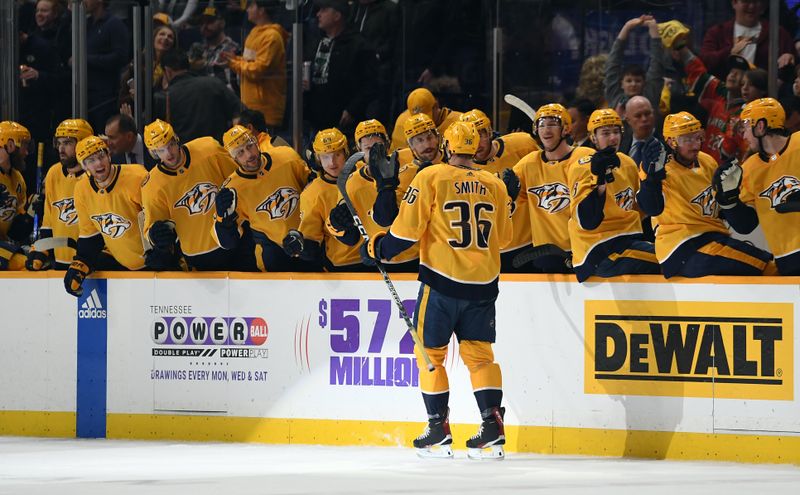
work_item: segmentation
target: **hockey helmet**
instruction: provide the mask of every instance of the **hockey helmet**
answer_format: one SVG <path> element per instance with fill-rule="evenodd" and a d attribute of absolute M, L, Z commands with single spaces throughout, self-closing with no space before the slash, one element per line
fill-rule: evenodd
<path fill-rule="evenodd" d="M 612 109 L 600 109 L 593 111 L 589 118 L 587 125 L 587 129 L 591 135 L 597 129 L 606 126 L 615 126 L 622 127 L 622 120 L 616 111 Z"/>
<path fill-rule="evenodd" d="M 247 128 L 241 125 L 234 126 L 224 133 L 223 138 L 223 145 L 225 149 L 231 156 L 235 158 L 235 152 L 237 149 L 250 143 L 257 143 L 257 140 L 251 131 Z"/>
<path fill-rule="evenodd" d="M 544 118 L 548 118 L 550 117 L 559 119 L 564 130 L 569 132 L 572 123 L 570 115 L 567 110 L 563 105 L 556 103 L 542 105 L 536 112 L 536 119 L 534 123 L 534 131 L 538 127 L 538 123 Z"/>
<path fill-rule="evenodd" d="M 30 133 L 26 127 L 16 122 L 10 121 L 0 122 L 0 145 L 4 146 L 10 140 L 14 143 L 16 147 L 20 148 L 24 146 L 26 142 L 30 141 L 31 137 Z"/>
<path fill-rule="evenodd" d="M 360 122 L 356 127 L 354 136 L 356 145 L 359 143 L 362 138 L 370 135 L 377 134 L 382 135 L 388 143 L 388 135 L 384 125 L 379 121 L 375 119 L 371 119 Z"/>
<path fill-rule="evenodd" d="M 90 124 L 85 119 L 66 119 L 57 126 L 54 137 L 54 147 L 56 139 L 64 137 L 76 139 L 76 142 L 94 134 L 94 132 Z"/>
<path fill-rule="evenodd" d="M 178 141 L 173 128 L 170 124 L 159 119 L 157 119 L 150 124 L 145 126 L 143 139 L 145 145 L 149 150 L 153 150 L 165 147 L 173 140 Z"/>
<path fill-rule="evenodd" d="M 407 99 L 407 109 L 410 114 L 414 115 L 422 113 L 432 117 L 434 107 L 436 104 L 436 99 L 430 90 L 423 88 L 417 88 L 410 93 Z"/>
<path fill-rule="evenodd" d="M 436 126 L 431 117 L 423 113 L 419 113 L 408 118 L 403 125 L 404 133 L 408 141 L 413 137 L 428 131 L 435 131 L 437 130 Z"/>
<path fill-rule="evenodd" d="M 479 136 L 478 131 L 474 124 L 470 122 L 456 121 L 449 126 L 444 133 L 445 147 L 451 154 L 461 154 L 473 156 L 477 152 L 479 143 Z"/>
<path fill-rule="evenodd" d="M 105 141 L 99 137 L 95 136 L 88 136 L 77 143 L 76 150 L 76 157 L 79 163 L 83 165 L 84 160 L 94 154 L 100 151 L 106 151 L 108 154 L 108 147 Z"/>
<path fill-rule="evenodd" d="M 702 123 L 690 113 L 685 111 L 682 111 L 675 114 L 667 115 L 664 121 L 663 130 L 663 135 L 664 139 L 677 138 L 681 136 L 694 133 L 702 130 Z"/>
<path fill-rule="evenodd" d="M 315 137 L 313 143 L 314 152 L 318 154 L 335 152 L 340 150 L 347 154 L 348 148 L 348 144 L 346 136 L 337 128 L 330 128 L 318 132 Z"/>
<path fill-rule="evenodd" d="M 482 111 L 478 109 L 474 109 L 462 114 L 459 118 L 460 121 L 465 122 L 471 122 L 475 127 L 478 131 L 485 130 L 489 131 L 491 134 L 491 122 L 487 115 Z"/>
<path fill-rule="evenodd" d="M 767 128 L 772 129 L 784 129 L 785 125 L 785 111 L 778 101 L 773 98 L 759 98 L 745 105 L 740 115 L 741 120 L 748 120 L 753 127 L 762 119 L 766 120 Z"/>

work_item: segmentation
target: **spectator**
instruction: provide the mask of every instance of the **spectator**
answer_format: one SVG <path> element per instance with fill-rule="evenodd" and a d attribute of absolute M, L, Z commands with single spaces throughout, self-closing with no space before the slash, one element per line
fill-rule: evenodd
<path fill-rule="evenodd" d="M 268 125 L 272 127 L 280 127 L 283 121 L 286 96 L 285 45 L 289 35 L 280 25 L 273 22 L 275 11 L 280 6 L 276 1 L 251 0 L 247 9 L 248 20 L 255 25 L 245 41 L 243 56 L 233 56 L 227 51 L 220 52 L 220 58 L 229 60 L 229 67 L 240 76 L 242 103 L 248 107 L 262 112 Z"/>
<path fill-rule="evenodd" d="M 408 95 L 407 102 L 407 109 L 397 117 L 393 130 L 390 150 L 392 151 L 407 146 L 407 141 L 404 132 L 404 124 L 411 116 L 419 113 L 423 113 L 430 116 L 437 128 L 440 135 L 444 135 L 444 131 L 454 122 L 460 118 L 462 112 L 454 111 L 446 107 L 441 107 L 435 96 L 427 88 L 417 88 Z"/>
<path fill-rule="evenodd" d="M 745 72 L 742 82 L 741 93 L 746 104 L 754 100 L 768 96 L 768 73 L 763 69 L 755 68 L 757 69 L 751 69 Z"/>
<path fill-rule="evenodd" d="M 768 54 L 769 22 L 760 19 L 766 10 L 766 2 L 762 0 L 732 0 L 732 5 L 734 12 L 734 18 L 710 27 L 704 37 L 700 57 L 707 68 L 713 75 L 721 79 L 725 77 L 728 57 L 732 55 L 739 55 L 756 66 L 762 68 L 768 68 Z M 778 69 L 794 64 L 794 47 L 791 36 L 784 28 L 779 27 L 779 50 Z"/>
<path fill-rule="evenodd" d="M 102 129 L 107 119 L 118 111 L 118 93 L 121 70 L 129 60 L 129 32 L 123 22 L 106 11 L 108 0 L 83 0 L 85 9 L 88 14 L 86 44 L 87 50 L 88 112 L 89 121 L 93 128 Z"/>
<path fill-rule="evenodd" d="M 105 126 L 106 141 L 111 157 L 111 162 L 115 164 L 143 164 L 148 171 L 152 169 L 155 164 L 155 160 L 145 148 L 142 137 L 137 131 L 136 125 L 134 121 L 130 116 L 123 114 L 117 114 L 109 118 Z"/>
<path fill-rule="evenodd" d="M 589 132 L 587 128 L 589 117 L 596 109 L 592 101 L 585 99 L 581 99 L 572 103 L 567 109 L 572 119 L 571 136 L 573 146 L 582 146 L 594 149 L 594 145 L 589 136 Z"/>
<path fill-rule="evenodd" d="M 584 62 L 581 68 L 578 85 L 575 96 L 576 99 L 589 100 L 596 108 L 605 107 L 607 104 L 605 97 L 605 87 L 604 82 L 605 72 L 605 68 L 608 58 L 608 54 L 601 54 L 589 57 Z"/>
<path fill-rule="evenodd" d="M 227 66 L 227 62 L 220 53 L 224 52 L 235 56 L 239 51 L 241 46 L 225 34 L 226 23 L 223 10 L 217 7 L 211 6 L 205 9 L 201 18 L 200 31 L 204 42 L 193 44 L 190 50 L 190 63 L 193 70 L 218 77 L 231 89 L 238 94 L 239 86 L 236 74 Z"/>
<path fill-rule="evenodd" d="M 311 53 L 307 53 L 305 59 L 311 61 L 311 79 L 309 83 L 304 82 L 304 88 L 307 92 L 305 100 L 305 117 L 314 130 L 338 126 L 347 136 L 353 133 L 357 122 L 364 120 L 368 103 L 374 98 L 376 78 L 375 66 L 377 59 L 375 53 L 369 46 L 363 36 L 347 25 L 348 6 L 346 0 L 314 0 L 314 6 L 318 9 L 316 15 L 319 27 L 325 35 Z"/>
<path fill-rule="evenodd" d="M 152 84 L 154 100 L 162 97 L 167 86 L 161 61 L 162 55 L 176 46 L 176 34 L 173 28 L 168 25 L 157 25 L 153 31 L 153 71 Z M 135 91 L 133 84 L 134 71 L 132 62 L 130 63 L 121 79 L 124 83 L 120 89 L 120 98 L 119 103 L 121 108 L 126 105 L 131 110 L 125 112 L 132 114 L 133 100 Z"/>
<path fill-rule="evenodd" d="M 655 113 L 651 102 L 646 98 L 642 96 L 634 96 L 628 100 L 625 106 L 625 119 L 630 131 L 624 133 L 619 147 L 619 151 L 624 153 L 631 157 L 637 165 L 641 163 L 641 155 L 644 143 L 654 137 L 658 139 L 655 135 Z"/>
<path fill-rule="evenodd" d="M 643 15 L 639 17 L 631 19 L 625 23 L 614 42 L 605 67 L 605 97 L 609 107 L 615 109 L 624 103 L 624 98 L 629 99 L 638 95 L 642 95 L 647 98 L 654 109 L 658 108 L 664 81 L 663 82 L 664 68 L 662 63 L 663 49 L 657 23 L 651 15 Z M 630 31 L 641 26 L 647 26 L 650 38 L 650 60 L 647 72 L 640 66 L 629 66 L 624 69 L 622 65 L 623 53 L 626 47 Z"/>
<path fill-rule="evenodd" d="M 256 110 L 245 109 L 240 112 L 238 116 L 234 118 L 234 125 L 240 125 L 246 128 L 257 137 L 259 146 L 262 151 L 269 151 L 270 148 L 277 146 L 291 146 L 284 139 L 278 136 L 271 136 L 262 113 Z"/>
<path fill-rule="evenodd" d="M 163 56 L 162 63 L 169 86 L 166 99 L 167 105 L 166 112 L 177 134 L 185 141 L 207 136 L 211 136 L 220 141 L 223 133 L 227 130 L 234 115 L 240 111 L 240 103 L 235 94 L 218 79 L 212 76 L 197 75 L 188 71 L 189 67 L 188 59 L 185 53 L 179 50 L 172 50 Z"/>

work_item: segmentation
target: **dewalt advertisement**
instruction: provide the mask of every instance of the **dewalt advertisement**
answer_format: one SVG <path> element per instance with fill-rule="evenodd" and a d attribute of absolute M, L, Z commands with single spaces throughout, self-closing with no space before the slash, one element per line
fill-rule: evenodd
<path fill-rule="evenodd" d="M 793 352 L 793 303 L 586 300 L 585 305 L 585 393 L 632 395 L 772 400 L 793 400 L 794 357 Z"/>

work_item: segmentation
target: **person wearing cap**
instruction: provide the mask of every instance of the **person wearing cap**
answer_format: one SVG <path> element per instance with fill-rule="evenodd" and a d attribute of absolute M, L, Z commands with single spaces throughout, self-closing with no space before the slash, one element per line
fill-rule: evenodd
<path fill-rule="evenodd" d="M 260 149 L 256 136 L 244 126 L 236 125 L 227 131 L 223 138 L 224 147 L 238 165 L 238 169 L 226 179 L 215 199 L 215 220 L 211 233 L 224 249 L 235 249 L 243 240 L 245 224 L 249 225 L 255 245 L 255 258 L 259 270 L 268 272 L 289 271 L 305 271 L 304 263 L 298 258 L 291 258 L 283 251 L 281 244 L 289 230 L 298 228 L 300 221 L 300 194 L 312 177 L 306 164 L 292 148 L 283 146 L 271 148 L 268 152 Z"/>
<path fill-rule="evenodd" d="M 570 192 L 570 216 L 568 224 L 570 244 L 572 248 L 572 265 L 579 283 L 593 276 L 604 278 L 627 274 L 659 274 L 660 270 L 653 244 L 644 240 L 640 213 L 636 200 L 636 194 L 640 188 L 637 166 L 631 158 L 618 151 L 623 129 L 622 120 L 613 109 L 599 109 L 591 113 L 587 127 L 596 150 L 575 160 L 570 164 L 567 174 L 567 182 Z M 652 144 L 665 154 L 657 140 Z"/>
<path fill-rule="evenodd" d="M 145 268 L 145 257 L 150 248 L 143 236 L 143 219 L 142 186 L 149 175 L 142 165 L 120 165 L 111 163 L 109 150 L 105 142 L 97 136 L 88 136 L 77 143 L 76 158 L 88 176 L 76 184 L 74 193 L 79 233 L 76 253 L 64 277 L 65 290 L 76 298 L 82 294 L 82 284 L 85 277 L 96 270 L 140 270 Z"/>
<path fill-rule="evenodd" d="M 738 162 L 728 161 L 718 167 L 712 180 L 715 200 L 720 206 L 722 216 L 737 233 L 748 234 L 761 224 L 770 251 L 773 253 L 778 272 L 782 275 L 800 275 L 800 136 L 795 134 L 789 135 L 785 128 L 785 111 L 778 101 L 770 97 L 747 103 L 742 111 L 741 116 L 744 135 L 750 150 L 755 152 L 740 166 Z"/>
<path fill-rule="evenodd" d="M 200 33 L 203 38 L 202 42 L 194 43 L 189 51 L 190 55 L 190 63 L 193 70 L 217 77 L 235 93 L 239 94 L 239 84 L 237 74 L 228 67 L 227 59 L 223 58 L 222 52 L 235 56 L 240 50 L 239 44 L 225 34 L 225 18 L 223 7 L 211 5 L 204 9 L 201 16 Z"/>
<path fill-rule="evenodd" d="M 409 93 L 407 100 L 407 109 L 399 115 L 396 120 L 392 136 L 392 140 L 390 151 L 403 147 L 407 139 L 404 135 L 404 123 L 412 116 L 421 113 L 425 114 L 432 119 L 438 130 L 440 135 L 454 122 L 459 119 L 461 112 L 454 111 L 446 107 L 441 107 L 431 91 L 425 88 L 417 88 Z"/>
<path fill-rule="evenodd" d="M 377 56 L 362 34 L 355 30 L 347 21 L 349 10 L 346 0 L 313 0 L 318 26 L 324 35 L 317 45 L 307 45 L 308 50 L 304 55 L 304 61 L 310 64 L 310 79 L 304 82 L 304 116 L 312 130 L 337 127 L 346 135 L 352 135 L 356 124 L 367 117 L 367 107 L 377 96 Z"/>
<path fill-rule="evenodd" d="M 220 52 L 220 57 L 228 62 L 228 66 L 239 76 L 242 103 L 249 108 L 261 111 L 264 115 L 267 125 L 274 128 L 280 127 L 283 123 L 286 95 L 286 65 L 285 44 L 290 34 L 272 19 L 282 3 L 271 0 L 250 0 L 247 9 L 247 18 L 254 26 L 245 41 L 243 55 L 237 56 L 225 51 Z"/>
<path fill-rule="evenodd" d="M 637 195 L 637 201 L 643 211 L 651 216 L 656 229 L 655 251 L 665 278 L 676 276 L 697 277 L 709 275 L 759 275 L 769 270 L 774 271 L 771 254 L 732 237 L 722 218 L 713 193 L 712 180 L 718 165 L 715 159 L 700 149 L 705 136 L 700 121 L 688 112 L 681 112 L 665 117 L 663 134 L 671 152 L 666 159 L 647 160 L 640 171 L 641 186 Z"/>

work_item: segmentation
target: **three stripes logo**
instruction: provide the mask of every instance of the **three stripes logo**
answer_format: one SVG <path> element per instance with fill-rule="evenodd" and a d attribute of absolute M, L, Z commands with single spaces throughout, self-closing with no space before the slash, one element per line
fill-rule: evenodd
<path fill-rule="evenodd" d="M 93 288 L 80 306 L 78 313 L 78 318 L 91 319 L 99 319 L 107 317 L 107 313 L 99 297 L 97 290 Z"/>

